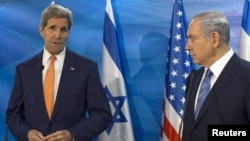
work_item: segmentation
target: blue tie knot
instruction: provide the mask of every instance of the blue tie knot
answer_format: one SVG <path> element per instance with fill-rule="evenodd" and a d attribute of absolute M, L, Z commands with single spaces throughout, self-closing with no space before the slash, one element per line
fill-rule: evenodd
<path fill-rule="evenodd" d="M 213 75 L 212 71 L 208 68 L 206 72 L 205 78 L 206 77 L 211 78 L 212 74 Z"/>

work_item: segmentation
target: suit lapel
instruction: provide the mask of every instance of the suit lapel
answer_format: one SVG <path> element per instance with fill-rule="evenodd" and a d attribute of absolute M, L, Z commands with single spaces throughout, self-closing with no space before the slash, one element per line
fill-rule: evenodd
<path fill-rule="evenodd" d="M 75 73 L 77 70 L 77 66 L 74 60 L 74 56 L 70 50 L 66 49 L 66 54 L 63 67 L 62 72 L 58 89 L 56 100 L 53 113 L 52 115 L 52 119 L 58 112 L 61 106 L 65 101 L 65 97 L 69 94 L 70 85 L 73 77 L 74 77 Z"/>
<path fill-rule="evenodd" d="M 217 94 L 215 95 L 219 96 L 224 93 L 221 92 L 226 88 L 226 86 L 229 84 L 226 82 L 230 82 L 234 75 L 237 71 L 236 71 L 239 65 L 239 58 L 234 54 L 232 58 L 230 59 L 228 63 L 223 70 L 220 75 L 215 84 L 213 88 L 213 91 Z"/>
<path fill-rule="evenodd" d="M 33 79 L 30 83 L 34 86 L 31 87 L 35 87 L 34 88 L 30 96 L 28 97 L 31 98 L 32 100 L 36 99 L 36 102 L 34 106 L 34 108 L 35 106 L 37 111 L 41 111 L 42 114 L 41 114 L 44 119 L 48 119 L 47 112 L 45 106 L 44 98 L 43 93 L 43 87 L 42 72 L 44 68 L 42 66 L 42 58 L 43 52 L 40 53 L 32 59 L 32 65 L 28 66 L 30 67 L 29 70 L 35 70 L 31 72 L 30 73 L 30 77 L 31 75 Z M 39 72 L 40 70 L 40 73 L 37 73 Z M 36 68 L 38 69 L 33 69 Z M 39 71 L 36 71 L 37 70 Z M 40 74 L 40 77 L 39 75 Z"/>
<path fill-rule="evenodd" d="M 191 109 L 188 110 L 191 111 L 191 113 L 194 113 L 194 109 L 196 97 L 196 95 L 199 85 L 200 81 L 201 81 L 204 70 L 204 68 L 202 68 L 202 69 L 198 71 L 194 80 L 194 82 L 190 94 L 193 94 L 189 96 L 190 101 L 189 99 L 190 107 Z M 194 114 L 192 114 L 192 118 L 194 119 Z"/>

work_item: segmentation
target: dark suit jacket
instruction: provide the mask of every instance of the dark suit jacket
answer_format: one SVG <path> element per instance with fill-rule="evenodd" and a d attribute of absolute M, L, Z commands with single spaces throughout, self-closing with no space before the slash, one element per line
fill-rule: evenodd
<path fill-rule="evenodd" d="M 187 88 L 187 92 L 190 91 L 189 96 L 186 97 L 187 101 L 184 117 L 183 137 L 183 141 L 207 141 L 208 137 L 208 125 L 227 124 L 250 124 L 250 63 L 245 61 L 241 59 L 235 54 L 234 54 L 223 70 L 212 88 L 209 93 L 195 122 L 194 119 L 194 108 L 196 93 L 204 71 L 203 67 L 198 70 L 195 75 L 191 87 Z M 190 86 L 190 80 L 191 80 L 189 76 L 188 85 Z"/>
<path fill-rule="evenodd" d="M 112 117 L 109 103 L 101 83 L 100 83 L 97 63 L 74 53 L 68 49 L 66 49 L 66 54 L 59 85 L 58 92 L 51 120 L 48 118 L 46 110 L 43 96 L 42 73 L 41 69 L 42 63 L 42 52 L 29 60 L 17 66 L 14 85 L 7 110 L 7 116 L 6 123 L 8 123 L 13 114 L 13 111 L 24 96 L 24 101 L 17 114 L 9 125 L 10 128 L 15 137 L 20 141 L 26 141 L 28 130 L 35 129 L 42 132 L 45 136 L 53 132 L 66 129 L 70 131 L 76 141 L 89 141 L 105 130 L 112 121 Z M 86 111 L 88 111 L 88 117 L 86 117 Z"/>

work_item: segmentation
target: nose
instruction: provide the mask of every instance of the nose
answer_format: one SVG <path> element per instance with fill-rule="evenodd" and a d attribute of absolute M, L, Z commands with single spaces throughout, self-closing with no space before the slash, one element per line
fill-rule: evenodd
<path fill-rule="evenodd" d="M 188 39 L 185 46 L 186 51 L 187 50 L 190 50 L 191 48 L 189 41 Z"/>
<path fill-rule="evenodd" d="M 61 33 L 60 29 L 57 29 L 55 32 L 55 36 L 56 38 L 60 38 L 61 37 Z"/>

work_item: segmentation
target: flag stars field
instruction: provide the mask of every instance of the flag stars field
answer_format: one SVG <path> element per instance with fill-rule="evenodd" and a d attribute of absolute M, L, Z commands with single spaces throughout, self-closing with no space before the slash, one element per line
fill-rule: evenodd
<path fill-rule="evenodd" d="M 177 76 L 177 71 L 173 70 L 172 73 L 171 73 L 173 77 Z"/>
<path fill-rule="evenodd" d="M 177 41 L 181 39 L 181 35 L 179 34 L 178 33 L 175 37 Z"/>
<path fill-rule="evenodd" d="M 176 88 L 176 83 L 172 82 L 171 82 L 170 86 L 172 89 Z"/>
<path fill-rule="evenodd" d="M 183 96 L 181 99 L 181 103 L 184 104 L 185 102 L 185 98 Z"/>
<path fill-rule="evenodd" d="M 185 78 L 183 79 L 187 79 L 187 78 L 189 74 L 185 72 L 182 76 Z"/>
<path fill-rule="evenodd" d="M 179 17 L 182 16 L 182 11 L 179 10 L 177 14 Z"/>
<path fill-rule="evenodd" d="M 182 27 L 182 23 L 178 22 L 176 25 L 177 29 L 183 28 Z"/>
<path fill-rule="evenodd" d="M 179 63 L 177 58 L 174 58 L 172 62 L 175 64 L 178 64 Z"/>
<path fill-rule="evenodd" d="M 190 67 L 190 62 L 186 60 L 186 62 L 184 63 L 186 67 Z"/>
<path fill-rule="evenodd" d="M 186 86 L 187 85 L 184 85 L 180 88 L 184 91 L 182 92 L 185 92 Z"/>
<path fill-rule="evenodd" d="M 175 53 L 180 52 L 180 47 L 179 46 L 175 46 L 174 51 L 177 52 Z"/>
<path fill-rule="evenodd" d="M 171 94 L 169 97 L 170 102 L 171 101 L 175 100 L 175 96 Z"/>

